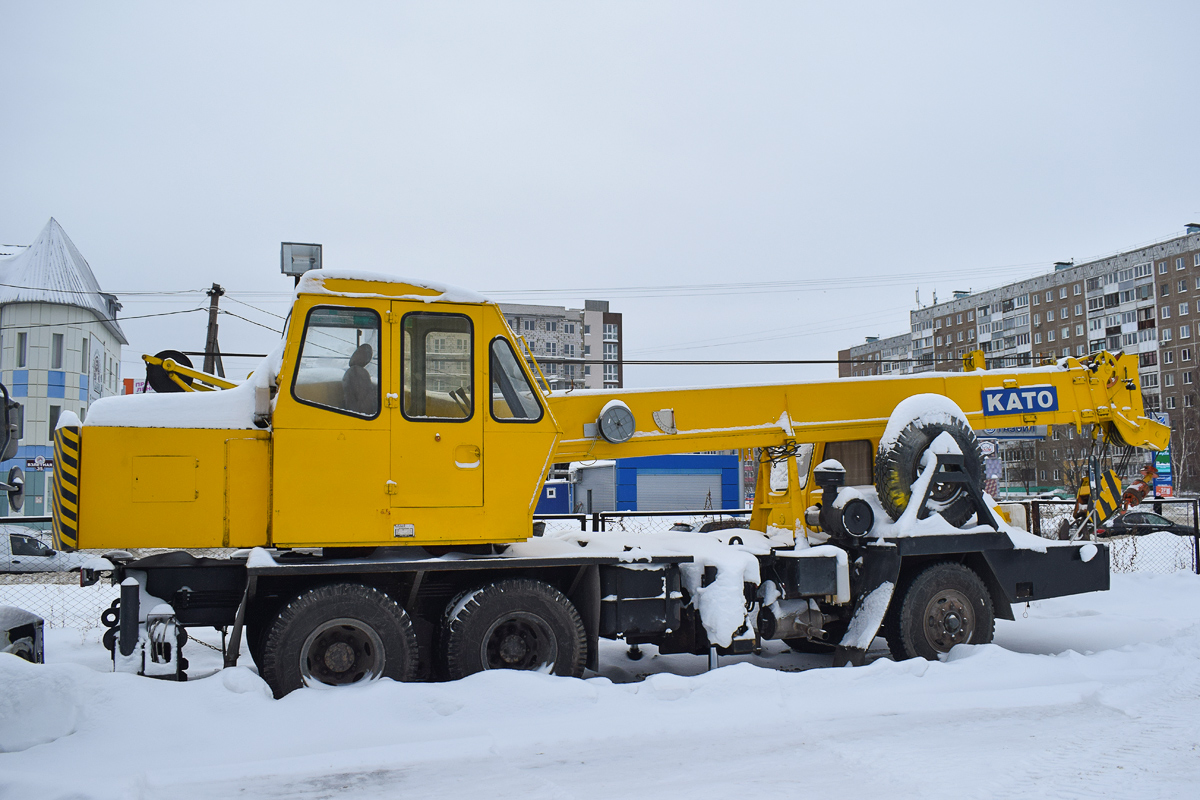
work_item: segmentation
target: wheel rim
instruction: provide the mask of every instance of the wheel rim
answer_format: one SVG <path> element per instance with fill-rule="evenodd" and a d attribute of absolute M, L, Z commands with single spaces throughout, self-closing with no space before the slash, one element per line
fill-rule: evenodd
<path fill-rule="evenodd" d="M 480 657 L 485 669 L 504 669 L 535 670 L 548 665 L 552 667 L 557 662 L 557 641 L 549 624 L 538 615 L 527 612 L 513 612 L 502 617 L 490 626 L 481 643 Z"/>
<path fill-rule="evenodd" d="M 924 632 L 927 643 L 937 652 L 947 652 L 956 644 L 969 643 L 975 631 L 975 613 L 969 598 L 963 593 L 955 589 L 944 589 L 933 596 L 925 608 L 924 619 Z"/>
<path fill-rule="evenodd" d="M 345 685 L 379 678 L 383 672 L 385 664 L 384 648 L 380 636 L 372 627 L 359 620 L 348 618 L 339 618 L 320 624 L 305 640 L 300 653 L 300 670 L 304 686 L 325 685 Z"/>

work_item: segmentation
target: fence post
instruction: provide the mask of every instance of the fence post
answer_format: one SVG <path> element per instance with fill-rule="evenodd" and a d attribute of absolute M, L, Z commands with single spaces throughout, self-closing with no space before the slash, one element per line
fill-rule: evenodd
<path fill-rule="evenodd" d="M 1034 535 L 1041 536 L 1040 502 L 1033 499 L 1030 503 L 1030 521 L 1031 531 Z"/>
<path fill-rule="evenodd" d="M 1195 574 L 1200 575 L 1200 500 L 1192 500 L 1193 520 L 1193 562 Z"/>

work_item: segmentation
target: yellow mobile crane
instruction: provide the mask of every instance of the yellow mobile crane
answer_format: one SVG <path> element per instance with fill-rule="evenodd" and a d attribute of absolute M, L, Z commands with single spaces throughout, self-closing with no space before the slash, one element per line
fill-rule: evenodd
<path fill-rule="evenodd" d="M 759 639 L 780 638 L 797 647 L 835 647 L 839 660 L 858 661 L 881 626 L 896 657 L 934 656 L 959 642 L 990 642 L 994 617 L 1012 618 L 1010 603 L 1108 587 L 1107 553 L 1102 545 L 1032 543 L 1007 526 L 980 489 L 981 458 L 972 427 L 1072 424 L 1113 446 L 1162 449 L 1170 430 L 1144 416 L 1135 357 L 1103 353 L 1042 368 L 717 388 L 551 392 L 540 387 L 498 305 L 468 292 L 381 276 L 314 271 L 301 280 L 281 345 L 247 381 L 233 388 L 160 358 L 152 367 L 175 373 L 180 393 L 118 397 L 93 403 L 85 425 L 68 415 L 55 433 L 54 529 L 57 546 L 112 551 L 83 574 L 89 582 L 105 571 L 122 585 L 122 600 L 104 615 L 117 668 L 179 679 L 187 663 L 179 654 L 187 626 L 231 627 L 227 664 L 236 661 L 242 638 L 277 696 L 312 683 L 340 684 L 375 678 L 459 677 L 483 669 L 552 667 L 557 674 L 576 675 L 596 665 L 598 637 L 657 644 L 663 652 L 737 652 Z M 634 552 L 599 533 L 580 533 L 567 550 L 530 546 L 536 501 L 553 462 L 745 448 L 762 448 L 750 530 L 717 553 L 642 539 Z M 718 625 L 700 598 L 722 580 L 737 580 L 742 624 Z M 196 558 L 186 549 L 243 548 L 229 558 Z M 126 551 L 137 547 L 174 550 L 136 559 Z M 211 384 L 212 391 L 188 392 L 191 378 Z"/>

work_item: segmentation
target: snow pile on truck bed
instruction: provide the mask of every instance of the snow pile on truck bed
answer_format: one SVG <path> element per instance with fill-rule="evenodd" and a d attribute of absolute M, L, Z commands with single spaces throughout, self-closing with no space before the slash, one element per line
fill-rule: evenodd
<path fill-rule="evenodd" d="M 600 677 L 578 680 L 525 672 L 489 672 L 449 684 L 379 682 L 342 690 L 302 689 L 277 702 L 248 665 L 182 684 L 101 672 L 64 659 L 106 655 L 94 638 L 82 645 L 76 631 L 48 630 L 46 666 L 0 655 L 0 743 L 0 797 L 204 800 L 343 797 L 370 800 L 397 798 L 602 798 L 843 796 L 851 775 L 856 797 L 1061 797 L 1180 798 L 1193 796 L 1200 776 L 1200 624 L 1200 577 L 1182 574 L 1114 576 L 1113 591 L 1034 602 L 1028 618 L 997 622 L 997 645 L 959 647 L 943 662 L 879 660 L 864 668 L 806 669 L 831 663 L 830 657 L 791 654 L 769 641 L 765 655 L 721 658 L 722 668 L 702 675 L 704 656 L 659 655 L 649 646 L 640 662 L 627 661 L 622 644 L 602 642 Z M 194 659 L 213 652 L 189 643 Z M 210 629 L 191 632 L 219 644 Z M 944 764 L 957 767 L 947 781 Z"/>
<path fill-rule="evenodd" d="M 265 358 L 246 381 L 231 389 L 210 392 L 148 393 L 101 398 L 89 407 L 85 425 L 103 427 L 230 429 L 255 429 L 255 387 L 273 385 L 278 373 L 283 351 L 283 342 Z"/>

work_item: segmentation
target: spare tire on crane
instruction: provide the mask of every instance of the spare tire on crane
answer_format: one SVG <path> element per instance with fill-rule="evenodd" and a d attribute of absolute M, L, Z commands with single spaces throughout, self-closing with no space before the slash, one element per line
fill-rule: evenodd
<path fill-rule="evenodd" d="M 960 407 L 944 395 L 920 394 L 907 398 L 897 405 L 881 438 L 875 464 L 875 483 L 880 503 L 891 518 L 897 521 L 912 500 L 912 488 L 923 468 L 923 458 L 934 439 L 944 431 L 952 436 L 965 458 L 964 468 L 982 487 L 983 459 L 978 441 Z M 961 527 L 975 512 L 974 503 L 965 487 L 961 485 L 934 483 L 926 508 L 940 513 L 952 526 Z"/>

